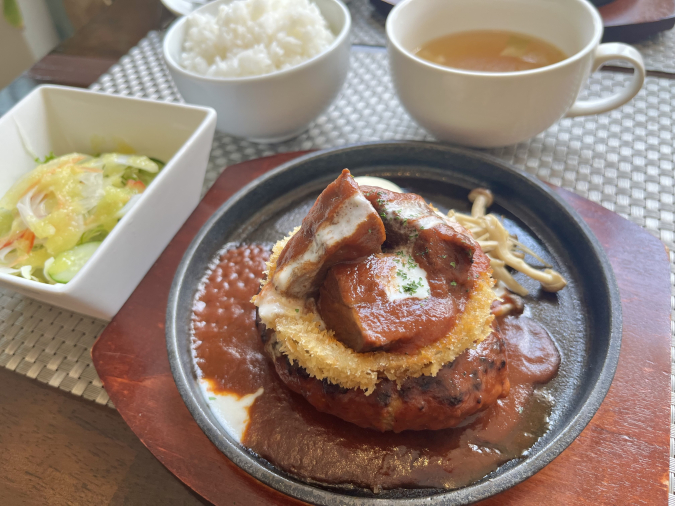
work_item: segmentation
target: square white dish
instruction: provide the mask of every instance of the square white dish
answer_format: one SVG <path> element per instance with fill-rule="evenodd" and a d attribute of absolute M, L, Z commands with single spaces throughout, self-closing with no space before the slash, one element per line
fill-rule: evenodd
<path fill-rule="evenodd" d="M 73 152 L 91 154 L 132 149 L 137 153 L 163 160 L 166 165 L 134 206 L 119 222 L 79 273 L 67 284 L 50 285 L 7 274 L 0 274 L 0 285 L 41 301 L 101 319 L 110 320 L 118 311 L 145 274 L 199 202 L 216 122 L 216 112 L 209 108 L 111 95 L 61 86 L 41 86 L 29 94 L 0 119 L 0 196 L 4 195 L 19 178 L 36 167 L 35 156 L 43 157 L 51 152 L 58 156 Z"/>

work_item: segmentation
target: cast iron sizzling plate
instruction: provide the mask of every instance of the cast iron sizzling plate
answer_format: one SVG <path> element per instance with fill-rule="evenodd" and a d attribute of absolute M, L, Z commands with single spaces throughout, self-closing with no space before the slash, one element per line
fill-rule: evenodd
<path fill-rule="evenodd" d="M 526 479 L 548 464 L 576 438 L 591 419 L 608 391 L 618 362 L 621 339 L 621 310 L 619 293 L 610 264 L 593 233 L 573 209 L 539 180 L 485 154 L 436 144 L 415 142 L 388 142 L 363 144 L 308 154 L 282 165 L 252 182 L 223 204 L 202 228 L 188 249 L 176 273 L 170 293 L 166 321 L 166 337 L 171 368 L 178 388 L 190 412 L 210 440 L 237 465 L 262 482 L 286 494 L 308 502 L 326 505 L 378 505 L 395 501 L 409 505 L 434 504 L 455 505 L 466 504 L 489 497 Z M 276 242 L 300 223 L 318 195 L 346 166 L 354 176 L 369 175 L 391 179 L 408 191 L 418 193 L 443 211 L 469 209 L 468 192 L 478 186 L 491 188 L 496 202 L 489 210 L 504 216 L 507 227 L 569 280 L 568 286 L 556 295 L 540 291 L 537 283 L 520 275 L 516 278 L 533 294 L 525 299 L 529 315 L 549 329 L 561 352 L 562 362 L 558 376 L 544 387 L 556 400 L 550 420 L 550 429 L 522 458 L 510 461 L 483 479 L 469 486 L 451 491 L 430 489 L 398 489 L 377 494 L 361 489 L 329 487 L 305 483 L 281 471 L 255 455 L 229 436 L 211 412 L 199 388 L 190 351 L 190 323 L 193 298 L 209 263 L 227 242 Z"/>

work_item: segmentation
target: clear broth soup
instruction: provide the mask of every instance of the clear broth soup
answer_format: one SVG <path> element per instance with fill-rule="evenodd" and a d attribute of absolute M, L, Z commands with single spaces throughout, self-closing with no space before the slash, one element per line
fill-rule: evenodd
<path fill-rule="evenodd" d="M 490 30 L 473 30 L 464 32 L 454 33 L 434 39 L 422 45 L 415 53 L 419 57 L 439 65 L 457 69 L 488 72 L 514 72 L 534 69 L 543 67 L 557 63 L 567 58 L 566 54 L 554 45 L 532 36 L 508 31 Z"/>

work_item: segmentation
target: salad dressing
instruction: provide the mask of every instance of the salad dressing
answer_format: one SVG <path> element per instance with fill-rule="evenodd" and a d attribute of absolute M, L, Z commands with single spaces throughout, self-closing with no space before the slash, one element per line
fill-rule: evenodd
<path fill-rule="evenodd" d="M 0 273 L 19 275 L 35 281 L 51 283 L 66 283 L 78 272 L 121 218 L 131 208 L 164 165 L 145 156 L 110 153 L 93 157 L 78 152 L 58 157 L 48 156 L 34 169 L 18 180 L 0 200 Z"/>

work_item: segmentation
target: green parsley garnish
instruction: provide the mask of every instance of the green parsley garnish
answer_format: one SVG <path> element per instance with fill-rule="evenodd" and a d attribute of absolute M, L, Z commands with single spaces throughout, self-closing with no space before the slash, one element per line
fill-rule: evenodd
<path fill-rule="evenodd" d="M 450 284 L 453 286 L 455 286 L 458 284 L 454 281 L 453 280 Z"/>
<path fill-rule="evenodd" d="M 417 290 L 423 286 L 422 282 L 420 277 L 419 282 L 411 281 L 407 284 L 402 286 L 401 289 L 403 293 L 410 294 L 410 295 L 414 294 Z"/>
<path fill-rule="evenodd" d="M 455 268 L 456 267 L 456 263 L 454 261 L 450 263 L 451 267 Z"/>
<path fill-rule="evenodd" d="M 210 396 L 209 399 L 210 400 L 216 400 L 216 397 L 214 397 Z"/>
<path fill-rule="evenodd" d="M 49 155 L 45 156 L 44 160 L 40 160 L 40 158 L 39 157 L 34 159 L 35 162 L 39 164 L 45 164 L 52 160 L 54 160 L 56 157 L 53 152 L 54 151 L 50 151 Z"/>
<path fill-rule="evenodd" d="M 299 313 L 299 309 L 295 309 L 295 312 L 298 313 Z"/>

